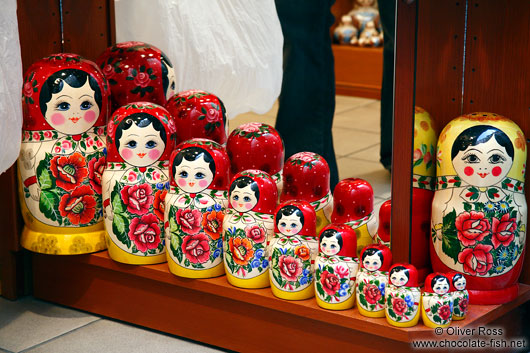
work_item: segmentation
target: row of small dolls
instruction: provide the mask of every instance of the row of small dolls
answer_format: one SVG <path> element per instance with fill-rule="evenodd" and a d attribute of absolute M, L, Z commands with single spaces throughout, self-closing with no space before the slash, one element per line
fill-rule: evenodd
<path fill-rule="evenodd" d="M 356 0 L 354 4 L 354 8 L 349 12 L 341 17 L 341 22 L 334 31 L 333 38 L 336 43 L 341 44 L 347 44 L 357 46 L 381 46 L 383 42 L 383 31 L 381 26 L 379 13 L 375 0 Z"/>

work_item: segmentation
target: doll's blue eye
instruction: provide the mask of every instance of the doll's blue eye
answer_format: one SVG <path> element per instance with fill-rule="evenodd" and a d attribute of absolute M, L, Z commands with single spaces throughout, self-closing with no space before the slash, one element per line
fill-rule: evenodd
<path fill-rule="evenodd" d="M 285 222 L 281 222 L 280 225 L 280 226 L 285 227 L 286 227 L 286 223 Z"/>
<path fill-rule="evenodd" d="M 195 178 L 198 179 L 203 179 L 205 178 L 205 174 L 201 172 L 199 172 L 195 174 Z"/>
<path fill-rule="evenodd" d="M 238 199 L 239 201 L 239 196 L 237 195 L 236 195 L 232 198 L 237 201 Z"/>
<path fill-rule="evenodd" d="M 246 196 L 245 196 L 243 200 L 246 202 L 250 202 L 251 201 L 250 197 Z"/>
<path fill-rule="evenodd" d="M 291 228 L 295 228 L 297 225 L 294 223 L 292 223 L 291 226 Z"/>
<path fill-rule="evenodd" d="M 490 158 L 489 156 L 489 162 L 492 164 L 496 164 L 504 162 L 506 159 L 502 156 L 497 154 L 493 154 Z"/>
<path fill-rule="evenodd" d="M 88 101 L 84 101 L 80 106 L 81 110 L 87 110 L 91 108 L 92 106 L 92 104 Z"/>
<path fill-rule="evenodd" d="M 336 249 L 336 245 L 332 244 L 331 244 L 330 248 L 334 249 L 335 247 Z"/>
<path fill-rule="evenodd" d="M 136 148 L 137 144 L 138 143 L 134 140 L 129 141 L 126 145 L 127 147 L 132 148 Z"/>
<path fill-rule="evenodd" d="M 66 102 L 62 102 L 57 105 L 57 110 L 62 111 L 64 111 L 69 110 L 70 106 L 70 104 Z"/>
<path fill-rule="evenodd" d="M 156 142 L 151 140 L 152 141 L 148 141 L 146 144 L 146 148 L 151 149 L 156 147 L 157 145 L 157 143 Z"/>
<path fill-rule="evenodd" d="M 185 171 L 183 171 L 179 173 L 179 176 L 182 178 L 186 178 L 188 177 L 188 173 Z"/>

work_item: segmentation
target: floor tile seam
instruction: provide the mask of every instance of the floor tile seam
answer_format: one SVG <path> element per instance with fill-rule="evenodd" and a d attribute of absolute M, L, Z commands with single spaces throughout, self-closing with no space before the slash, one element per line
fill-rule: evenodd
<path fill-rule="evenodd" d="M 351 158 L 350 156 L 354 154 L 362 152 L 378 145 L 380 145 L 380 143 L 379 142 L 372 145 L 364 147 L 362 149 L 350 152 L 344 155 L 340 155 L 340 158 L 357 159 L 364 161 L 368 161 L 360 158 Z M 379 161 L 369 161 L 367 162 L 379 163 Z"/>
<path fill-rule="evenodd" d="M 376 102 L 377 102 L 377 100 L 375 101 L 364 103 L 360 105 L 354 107 L 350 107 L 346 109 L 339 111 L 336 110 L 334 114 L 337 115 L 345 113 L 350 111 L 356 109 L 360 108 L 365 107 Z"/>
<path fill-rule="evenodd" d="M 333 125 L 332 129 L 337 129 L 337 128 L 344 129 L 357 132 L 370 133 L 368 134 L 380 135 L 380 131 L 371 130 L 359 128 L 354 128 L 338 125 Z M 335 132 L 333 130 L 331 131 Z"/>

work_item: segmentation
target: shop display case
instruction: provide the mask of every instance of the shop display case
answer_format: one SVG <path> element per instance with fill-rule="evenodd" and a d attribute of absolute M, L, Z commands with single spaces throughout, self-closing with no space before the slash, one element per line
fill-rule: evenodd
<path fill-rule="evenodd" d="M 410 341 L 425 338 L 460 339 L 457 335 L 434 336 L 433 330 L 421 324 L 410 328 L 389 326 L 385 319 L 362 317 L 356 308 L 343 311 L 329 311 L 319 308 L 315 300 L 287 301 L 275 297 L 269 289 L 250 290 L 233 287 L 222 277 L 207 279 L 184 279 L 170 273 L 166 264 L 134 266 L 113 262 L 105 252 L 87 255 L 55 256 L 22 252 L 19 243 L 21 223 L 16 191 L 16 168 L 12 168 L 0 176 L 0 188 L 3 201 L 0 206 L 0 218 L 4 231 L 0 239 L 0 255 L 2 296 L 12 299 L 28 291 L 28 282 L 37 298 L 230 349 L 244 351 L 290 351 L 294 350 L 329 351 L 389 351 L 410 351 Z M 441 2 L 432 0 L 419 2 L 397 0 L 394 155 L 392 174 L 392 250 L 394 262 L 409 262 L 412 256 L 410 247 L 413 125 L 415 103 L 429 111 L 441 126 L 462 113 L 479 110 L 497 112 L 514 120 L 528 136 L 530 132 L 530 73 L 526 61 L 530 53 L 529 37 L 521 35 L 530 21 L 530 10 L 523 0 L 511 3 L 509 7 L 501 3 L 487 0 Z M 39 58 L 54 52 L 76 52 L 92 60 L 114 41 L 113 0 L 74 1 L 63 0 L 61 9 L 57 0 L 18 0 L 18 14 L 24 69 Z M 458 323 L 461 328 L 481 326 L 498 319 L 520 328 L 523 312 L 515 309 L 530 299 L 530 270 L 530 262 L 527 257 L 517 299 L 506 304 L 481 306 L 471 305 L 467 317 Z M 347 50 L 381 50 L 370 48 L 343 48 Z M 30 274 L 29 281 L 25 281 L 25 274 Z"/>

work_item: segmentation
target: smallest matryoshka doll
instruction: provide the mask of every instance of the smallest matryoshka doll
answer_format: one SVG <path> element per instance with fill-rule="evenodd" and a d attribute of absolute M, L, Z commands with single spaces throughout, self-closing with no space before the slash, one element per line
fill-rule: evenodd
<path fill-rule="evenodd" d="M 379 210 L 379 220 L 378 231 L 375 240 L 376 244 L 381 244 L 387 246 L 391 249 L 391 200 L 386 200 L 381 206 Z"/>
<path fill-rule="evenodd" d="M 360 314 L 370 317 L 385 317 L 385 292 L 388 280 L 388 272 L 392 262 L 392 255 L 389 248 L 383 245 L 369 245 L 362 250 L 360 258 L 360 269 L 357 276 L 356 283 L 356 294 L 357 304 Z"/>
<path fill-rule="evenodd" d="M 391 325 L 399 327 L 410 327 L 414 326 L 418 323 L 420 315 L 420 307 L 421 291 L 418 282 L 418 271 L 412 264 L 397 263 L 390 268 L 387 288 L 385 291 L 385 311 L 387 322 Z"/>
<path fill-rule="evenodd" d="M 284 178 L 284 186 L 280 198 L 280 202 L 296 199 L 307 201 L 314 207 L 317 217 L 317 232 L 320 232 L 324 227 L 330 223 L 331 216 L 333 205 L 333 198 L 330 189 L 330 173 L 328 164 L 322 156 L 312 152 L 300 152 L 289 157 L 285 163 L 283 174 Z"/>
<path fill-rule="evenodd" d="M 425 326 L 432 328 L 441 327 L 446 327 L 450 325 L 452 321 L 453 309 L 453 298 L 450 292 L 450 279 L 444 274 L 436 272 L 438 273 L 431 273 L 426 277 L 424 291 L 422 292 L 421 311 L 422 320 Z"/>
<path fill-rule="evenodd" d="M 285 202 L 279 205 L 275 212 L 275 235 L 269 246 L 270 254 L 270 281 L 273 294 L 280 298 L 290 300 L 303 300 L 314 296 L 313 277 L 313 271 L 314 263 L 318 254 L 318 239 L 316 235 L 316 214 L 313 208 L 308 202 L 294 200 Z"/>
<path fill-rule="evenodd" d="M 192 278 L 206 278 L 218 276 L 224 274 L 224 267 L 222 261 L 222 224 L 224 216 L 224 211 L 228 204 L 229 162 L 226 152 L 221 145 L 211 140 L 195 138 L 179 144 L 170 157 L 170 189 L 165 199 L 165 211 L 164 216 L 167 241 L 167 258 L 170 271 L 178 276 Z"/>
<path fill-rule="evenodd" d="M 220 98 L 211 93 L 200 90 L 186 90 L 172 96 L 164 106 L 170 113 L 173 116 L 177 131 L 177 144 L 184 141 L 194 138 L 204 138 L 212 140 L 222 145 L 226 145 L 227 139 L 227 126 L 226 111 L 223 103 Z"/>
<path fill-rule="evenodd" d="M 228 138 L 226 149 L 231 162 L 231 175 L 250 169 L 255 169 L 263 171 L 269 174 L 275 182 L 278 190 L 279 195 L 283 187 L 283 178 L 282 173 L 284 165 L 285 153 L 283 141 L 277 130 L 267 124 L 256 122 L 251 122 L 239 126 L 231 132 Z"/>
<path fill-rule="evenodd" d="M 371 185 L 365 180 L 358 178 L 349 178 L 340 181 L 336 186 L 333 193 L 333 211 L 331 217 L 332 223 L 344 223 L 354 229 L 357 235 L 357 255 L 360 255 L 361 250 L 366 246 L 373 243 L 376 236 L 378 224 L 376 215 L 373 211 L 373 206 L 374 194 Z"/>
<path fill-rule="evenodd" d="M 229 204 L 223 222 L 223 237 L 224 263 L 227 279 L 230 284 L 243 288 L 264 288 L 269 286 L 269 253 L 267 247 L 274 233 L 273 215 L 277 202 L 277 189 L 274 180 L 266 173 L 260 170 L 246 170 L 235 175 L 232 179 L 229 190 Z"/>
<path fill-rule="evenodd" d="M 359 267 L 359 263 L 356 253 L 356 244 L 357 238 L 355 232 L 352 228 L 343 224 L 338 224 L 332 223 L 322 229 L 319 236 L 319 254 L 315 263 L 315 284 L 316 300 L 318 305 L 323 308 L 333 310 L 343 310 L 352 308 L 355 303 L 355 282 Z"/>
<path fill-rule="evenodd" d="M 469 294 L 466 288 L 466 279 L 463 274 L 455 271 L 447 273 L 447 275 L 451 282 L 451 291 L 453 303 L 453 313 L 452 320 L 461 320 L 465 319 L 468 310 L 469 298 Z"/>

